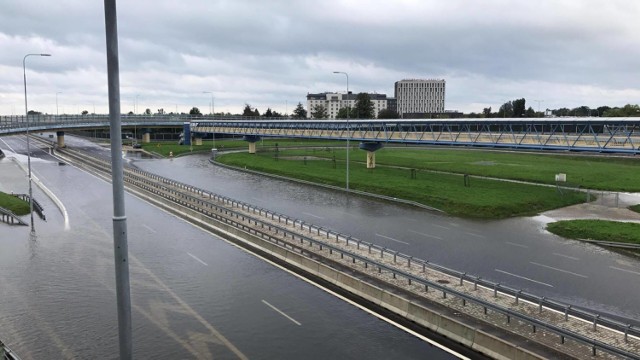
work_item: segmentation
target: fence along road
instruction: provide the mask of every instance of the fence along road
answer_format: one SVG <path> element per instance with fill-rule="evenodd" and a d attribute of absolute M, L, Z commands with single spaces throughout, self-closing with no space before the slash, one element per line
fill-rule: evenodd
<path fill-rule="evenodd" d="M 218 220 L 236 227 L 308 257 L 320 257 L 352 268 L 375 279 L 381 280 L 414 295 L 442 304 L 512 332 L 516 333 L 573 356 L 581 356 L 605 353 L 628 358 L 640 358 L 640 330 L 629 325 L 549 299 L 513 289 L 419 259 L 295 219 L 222 196 L 179 182 L 132 168 L 126 168 L 125 175 L 128 183 Z M 103 171 L 109 171 L 110 163 L 64 149 L 64 155 L 73 157 Z"/>

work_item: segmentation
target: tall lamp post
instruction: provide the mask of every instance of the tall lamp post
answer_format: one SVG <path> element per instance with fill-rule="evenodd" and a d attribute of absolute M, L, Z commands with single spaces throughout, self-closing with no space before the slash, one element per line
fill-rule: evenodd
<path fill-rule="evenodd" d="M 211 94 L 211 102 L 210 107 L 211 115 L 214 115 L 214 99 L 213 92 L 209 91 L 204 91 L 201 93 L 207 94 Z"/>
<path fill-rule="evenodd" d="M 35 233 L 33 214 L 33 206 L 32 183 L 31 163 L 30 158 L 30 147 L 29 124 L 28 110 L 27 99 L 27 93 L 26 70 L 26 61 L 27 57 L 32 56 L 52 56 L 49 54 L 26 54 L 23 59 L 23 78 L 24 82 L 25 104 L 25 113 L 27 128 L 26 132 L 27 136 L 28 169 L 29 187 L 29 201 L 30 211 L 31 229 L 31 233 Z"/>
<path fill-rule="evenodd" d="M 56 116 L 59 116 L 58 105 L 58 94 L 60 94 L 63 92 L 56 92 Z"/>
<path fill-rule="evenodd" d="M 335 71 L 332 73 L 337 74 L 343 74 L 346 76 L 347 88 L 346 99 L 347 97 L 347 123 L 346 121 L 347 127 L 347 141 L 346 164 L 346 190 L 349 191 L 349 154 L 350 150 L 349 145 L 349 140 L 350 136 L 349 127 L 350 107 L 349 100 L 349 77 L 347 73 L 345 72 Z"/>

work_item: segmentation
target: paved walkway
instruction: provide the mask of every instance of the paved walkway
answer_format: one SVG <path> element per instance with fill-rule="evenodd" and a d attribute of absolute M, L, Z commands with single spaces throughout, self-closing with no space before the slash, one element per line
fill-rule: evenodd
<path fill-rule="evenodd" d="M 561 220 L 582 219 L 595 219 L 633 222 L 640 223 L 640 213 L 629 210 L 628 207 L 632 205 L 640 204 L 640 193 L 619 193 L 618 206 L 610 205 L 600 205 L 598 200 L 594 203 L 584 203 L 553 210 L 542 213 L 537 218 L 543 222 L 547 223 Z"/>

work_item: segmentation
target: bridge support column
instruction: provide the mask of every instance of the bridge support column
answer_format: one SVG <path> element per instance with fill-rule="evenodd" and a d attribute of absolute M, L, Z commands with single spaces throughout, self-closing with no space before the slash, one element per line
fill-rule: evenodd
<path fill-rule="evenodd" d="M 64 131 L 58 131 L 56 132 L 57 138 L 57 144 L 58 148 L 64 148 L 65 146 L 64 135 Z"/>
<path fill-rule="evenodd" d="M 145 129 L 143 132 L 142 139 L 142 143 L 150 143 L 150 131 L 149 129 Z"/>
<path fill-rule="evenodd" d="M 191 145 L 191 129 L 190 122 L 184 122 L 183 125 L 183 145 Z"/>
<path fill-rule="evenodd" d="M 198 136 L 194 136 L 194 145 L 202 145 L 202 137 Z"/>
<path fill-rule="evenodd" d="M 375 152 L 383 147 L 383 143 L 377 142 L 361 142 L 359 146 L 360 149 L 367 151 L 367 169 L 371 169 L 375 168 Z"/>
<path fill-rule="evenodd" d="M 254 135 L 246 135 L 242 138 L 246 141 L 249 142 L 249 154 L 255 154 L 256 152 L 256 142 L 257 142 L 261 139 L 260 136 Z"/>

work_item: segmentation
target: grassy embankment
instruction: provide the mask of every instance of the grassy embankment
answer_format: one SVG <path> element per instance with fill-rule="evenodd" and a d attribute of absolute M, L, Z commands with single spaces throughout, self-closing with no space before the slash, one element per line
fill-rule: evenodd
<path fill-rule="evenodd" d="M 24 215 L 29 213 L 29 203 L 18 198 L 14 196 L 1 192 L 0 193 L 0 207 L 7 209 L 13 212 L 17 215 Z"/>
<path fill-rule="evenodd" d="M 636 223 L 632 223 L 602 220 L 567 220 L 548 224 L 547 230 L 562 237 L 574 239 L 584 239 L 608 241 L 627 243 L 640 244 L 640 224 Z"/>
<path fill-rule="evenodd" d="M 422 170 L 430 169 L 429 164 L 443 163 L 442 157 L 447 151 L 433 150 L 438 154 L 433 154 L 431 150 L 385 149 L 377 153 L 380 160 L 376 169 L 367 170 L 364 164 L 365 152 L 357 150 L 352 152 L 350 172 L 350 188 L 415 201 L 444 210 L 449 214 L 467 217 L 488 218 L 501 218 L 532 214 L 585 201 L 585 194 L 569 191 L 558 193 L 555 188 L 486 179 L 470 178 L 470 186 L 465 186 L 464 179 L 461 175 L 436 173 Z M 319 183 L 345 187 L 345 151 L 341 149 L 280 150 L 276 159 L 275 152 L 271 151 L 251 155 L 246 153 L 226 154 L 218 157 L 218 161 L 230 165 Z M 470 164 L 477 161 L 473 151 L 465 151 L 470 156 L 463 161 Z M 492 156 L 499 153 L 487 152 L 482 161 L 497 161 Z M 417 169 L 413 179 L 411 170 L 403 167 Z M 460 173 L 476 174 L 474 171 L 460 171 Z M 450 169 L 440 167 L 435 170 L 450 171 Z M 451 156 L 461 156 L 455 150 Z M 487 175 L 478 171 L 477 175 Z"/>

